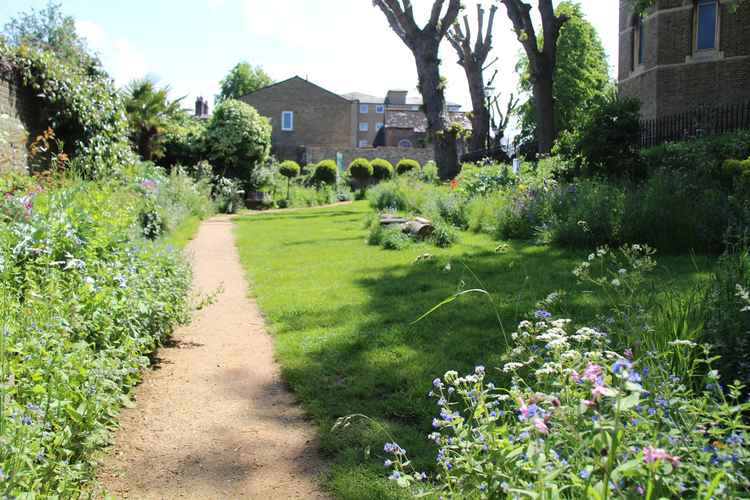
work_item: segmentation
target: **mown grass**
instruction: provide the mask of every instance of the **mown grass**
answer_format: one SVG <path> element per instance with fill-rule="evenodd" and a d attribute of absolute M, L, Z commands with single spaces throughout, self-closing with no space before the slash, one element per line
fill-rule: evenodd
<path fill-rule="evenodd" d="M 507 334 L 539 301 L 553 291 L 566 291 L 568 315 L 583 323 L 602 311 L 601 298 L 578 285 L 571 271 L 587 255 L 581 252 L 514 242 L 497 252 L 498 243 L 483 235 L 462 233 L 460 243 L 446 250 L 423 244 L 396 252 L 366 245 L 363 221 L 370 208 L 362 201 L 348 206 L 243 216 L 237 219 L 236 234 L 241 258 L 276 340 L 277 353 L 285 378 L 320 428 L 322 451 L 332 462 L 328 485 L 337 497 L 356 499 L 398 498 L 401 494 L 384 477 L 382 445 L 389 438 L 374 425 L 363 423 L 332 432 L 337 417 L 361 413 L 378 420 L 409 453 L 418 468 L 430 468 L 436 451 L 425 441 L 434 413 L 434 402 L 425 398 L 433 379 L 450 369 L 465 371 L 478 364 L 496 368 L 506 347 L 494 309 L 484 296 L 466 296 L 417 323 L 412 323 L 424 312 L 461 289 L 483 287 L 490 291 Z M 662 257 L 659 282 L 685 291 L 704 278 L 712 262 L 710 258 Z M 434 259 L 415 264 L 415 258 L 429 251 Z"/>

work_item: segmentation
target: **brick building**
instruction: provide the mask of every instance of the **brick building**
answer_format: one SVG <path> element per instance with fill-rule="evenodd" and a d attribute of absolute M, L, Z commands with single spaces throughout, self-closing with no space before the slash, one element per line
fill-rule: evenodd
<path fill-rule="evenodd" d="M 305 146 L 327 147 L 344 149 L 355 147 L 357 139 L 356 127 L 358 110 L 358 103 L 328 91 L 302 78 L 296 76 L 289 79 L 258 90 L 240 98 L 270 120 L 273 129 L 272 136 L 273 153 L 280 159 L 294 159 L 299 161 L 303 160 Z"/>
<path fill-rule="evenodd" d="M 722 0 L 657 0 L 656 5 L 640 16 L 634 13 L 631 0 L 620 0 L 619 53 L 619 86 L 621 95 L 638 98 L 642 103 L 642 114 L 644 119 L 662 118 L 703 106 L 715 106 L 739 103 L 750 100 L 750 2 L 741 3 L 733 12 L 728 1 Z"/>
<path fill-rule="evenodd" d="M 360 149 L 384 147 L 397 148 L 426 148 L 426 135 L 427 121 L 422 109 L 422 97 L 409 97 L 407 91 L 390 90 L 384 98 L 360 93 L 337 95 L 299 77 L 296 77 L 274 84 L 242 97 L 241 100 L 256 108 L 260 114 L 270 119 L 273 129 L 272 141 L 274 153 L 278 158 L 305 161 L 305 151 L 313 147 L 318 151 Z M 447 110 L 451 119 L 470 129 L 472 124 L 460 110 L 460 104 L 448 103 Z"/>

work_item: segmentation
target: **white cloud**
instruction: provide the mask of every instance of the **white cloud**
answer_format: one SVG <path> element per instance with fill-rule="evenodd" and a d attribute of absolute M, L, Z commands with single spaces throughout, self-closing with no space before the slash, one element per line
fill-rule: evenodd
<path fill-rule="evenodd" d="M 90 46 L 96 50 L 96 49 L 100 48 L 107 37 L 105 30 L 102 26 L 92 21 L 76 20 L 75 23 L 76 30 L 79 35 L 86 39 Z"/>
<path fill-rule="evenodd" d="M 211 9 L 216 9 L 221 7 L 225 4 L 225 0 L 207 0 L 207 4 L 210 10 Z"/>
<path fill-rule="evenodd" d="M 105 65 L 114 79 L 118 86 L 122 86 L 134 79 L 146 76 L 151 69 L 143 53 L 128 40 L 118 39 L 111 42 L 111 55 Z"/>

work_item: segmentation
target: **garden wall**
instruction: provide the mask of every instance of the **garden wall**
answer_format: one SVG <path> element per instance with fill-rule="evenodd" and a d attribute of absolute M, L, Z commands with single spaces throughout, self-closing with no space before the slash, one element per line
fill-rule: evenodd
<path fill-rule="evenodd" d="M 394 165 L 403 158 L 408 158 L 416 160 L 422 165 L 428 162 L 434 160 L 434 150 L 431 148 L 407 148 L 389 147 L 367 148 L 357 148 L 341 149 L 321 147 L 306 147 L 306 163 L 316 163 L 324 159 L 331 159 L 335 160 L 337 153 L 343 154 L 343 162 L 344 166 L 348 166 L 353 159 L 362 157 L 371 160 L 377 158 L 381 158 L 389 161 Z"/>
<path fill-rule="evenodd" d="M 29 90 L 22 87 L 17 77 L 12 73 L 0 73 L 0 171 L 12 169 L 27 170 L 27 143 L 29 136 L 37 131 L 40 122 L 38 109 L 35 105 L 33 93 Z"/>

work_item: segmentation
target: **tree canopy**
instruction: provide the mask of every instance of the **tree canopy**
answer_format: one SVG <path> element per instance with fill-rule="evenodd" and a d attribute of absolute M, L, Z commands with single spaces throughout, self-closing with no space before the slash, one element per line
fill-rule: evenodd
<path fill-rule="evenodd" d="M 254 67 L 246 61 L 243 61 L 234 66 L 227 75 L 220 83 L 221 87 L 220 93 L 216 97 L 217 104 L 228 99 L 238 99 L 243 96 L 273 83 L 271 78 L 260 66 Z"/>
<path fill-rule="evenodd" d="M 556 13 L 567 15 L 569 20 L 562 27 L 557 46 L 557 62 L 554 75 L 555 121 L 559 131 L 565 131 L 583 120 L 592 107 L 603 102 L 612 88 L 606 52 L 595 28 L 584 16 L 580 4 L 570 1 L 563 1 L 557 6 Z M 521 137 L 523 142 L 533 141 L 536 126 L 534 101 L 530 98 L 520 109 L 522 132 Z M 529 75 L 528 59 L 524 57 L 519 61 L 517 69 L 520 74 L 520 89 L 527 93 L 531 91 L 532 85 Z"/>
<path fill-rule="evenodd" d="M 152 79 L 146 78 L 132 81 L 124 90 L 125 107 L 130 127 L 130 136 L 140 155 L 146 160 L 154 160 L 164 156 L 164 147 L 165 133 L 176 115 L 180 113 L 179 106 L 181 99 L 170 101 L 168 96 L 169 88 L 158 88 Z"/>

